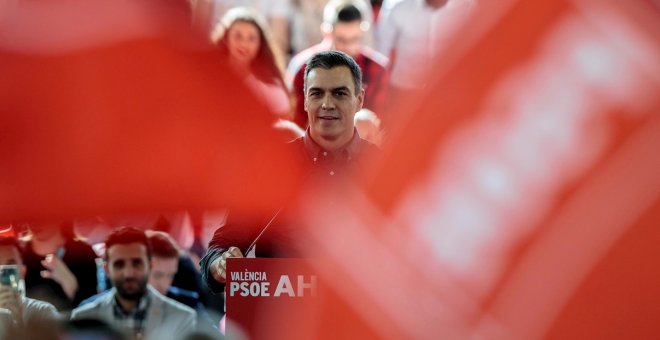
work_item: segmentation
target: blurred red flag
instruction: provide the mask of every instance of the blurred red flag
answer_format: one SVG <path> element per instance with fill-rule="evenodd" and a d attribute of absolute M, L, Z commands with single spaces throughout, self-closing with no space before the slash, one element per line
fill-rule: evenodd
<path fill-rule="evenodd" d="M 657 221 L 660 196 L 660 160 L 654 155 L 660 146 L 660 23 L 657 6 L 650 2 L 625 3 L 614 1 L 591 3 L 568 1 L 511 1 L 481 3 L 476 16 L 465 22 L 432 69 L 431 88 L 392 107 L 390 116 L 397 115 L 380 159 L 367 177 L 364 190 L 341 191 L 322 199 L 341 203 L 329 210 L 309 196 L 310 224 L 317 240 L 311 247 L 334 259 L 336 264 L 319 269 L 340 298 L 329 309 L 344 306 L 331 316 L 365 328 L 368 335 L 385 338 L 539 338 L 550 334 L 558 337 L 615 338 L 627 331 L 650 339 L 659 335 L 652 316 L 660 296 L 657 290 L 636 291 L 630 299 L 619 298 L 612 301 L 634 303 L 646 300 L 638 315 L 625 315 L 612 324 L 617 312 L 586 320 L 595 324 L 607 323 L 618 332 L 595 331 L 595 327 L 562 321 L 562 311 L 572 297 L 580 293 L 579 285 L 629 230 L 643 229 L 642 237 L 660 240 L 660 231 L 643 227 Z M 639 276 L 651 282 L 660 282 L 657 271 Z M 612 287 L 625 287 L 626 277 L 610 283 Z M 606 300 L 611 289 L 594 294 Z M 562 330 L 551 330 L 557 319 Z"/>
<path fill-rule="evenodd" d="M 390 108 L 397 116 L 381 156 L 359 189 L 329 193 L 310 193 L 306 201 L 315 242 L 307 245 L 330 258 L 330 264 L 317 268 L 334 294 L 323 311 L 309 316 L 319 324 L 315 338 L 336 338 L 345 335 L 387 338 L 555 338 L 657 337 L 658 275 L 652 259 L 658 258 L 660 188 L 660 159 L 654 156 L 660 146 L 660 23 L 656 2 L 597 2 L 543 0 L 482 2 L 475 17 L 464 23 L 431 70 L 431 88 Z M 0 151 L 0 222 L 31 218 L 235 204 L 248 210 L 268 206 L 295 193 L 297 171 L 273 138 L 266 109 L 257 106 L 217 60 L 215 53 L 184 43 L 185 10 L 168 2 L 167 12 L 137 10 L 128 2 L 116 2 L 131 15 L 128 25 L 111 25 L 127 17 L 109 15 L 96 5 L 72 6 L 74 1 L 63 3 L 59 11 L 33 11 L 19 5 L 0 18 Z M 35 32 L 15 28 L 44 12 L 55 13 L 35 42 L 15 37 Z M 74 27 L 66 18 L 85 10 L 86 25 Z M 334 206 L 314 204 L 334 200 Z M 165 29 L 163 23 L 179 22 Z"/>
<path fill-rule="evenodd" d="M 295 193 L 297 170 L 272 127 L 272 115 L 254 99 L 224 64 L 213 48 L 205 43 L 207 38 L 189 29 L 189 14 L 186 2 L 67 1 L 58 3 L 19 2 L 5 5 L 0 38 L 0 181 L 0 221 L 45 218 L 61 219 L 73 216 L 233 206 L 237 209 L 257 210 L 280 202 Z"/>

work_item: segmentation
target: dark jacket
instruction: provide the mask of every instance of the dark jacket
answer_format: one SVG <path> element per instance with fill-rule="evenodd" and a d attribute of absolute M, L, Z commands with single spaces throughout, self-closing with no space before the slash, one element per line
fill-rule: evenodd
<path fill-rule="evenodd" d="M 76 307 L 81 301 L 94 295 L 97 293 L 97 278 L 96 255 L 91 246 L 85 242 L 80 240 L 67 240 L 63 248 L 63 253 L 61 258 L 75 277 L 78 282 L 78 290 L 74 296 L 73 300 L 69 300 L 59 283 L 51 279 L 46 279 L 41 276 L 40 272 L 45 270 L 41 262 L 46 257 L 38 255 L 32 250 L 30 241 L 24 246 L 22 257 L 27 270 L 25 278 L 26 290 L 26 295 L 32 298 L 48 302 L 52 304 L 60 311 L 67 311 Z"/>
<path fill-rule="evenodd" d="M 276 207 L 269 211 L 260 213 L 240 214 L 229 214 L 226 224 L 216 230 L 205 255 L 200 261 L 202 277 L 212 292 L 218 293 L 224 291 L 224 284 L 217 283 L 210 273 L 210 265 L 231 246 L 237 246 L 245 256 L 253 242 L 259 237 L 255 245 L 255 257 L 300 257 L 304 255 L 298 246 L 305 240 L 304 228 L 300 226 L 295 212 L 284 202 L 281 207 Z M 309 182 L 319 181 L 325 183 L 336 181 L 345 181 L 352 173 L 362 171 L 365 167 L 365 160 L 377 153 L 379 149 L 374 145 L 360 138 L 356 129 L 353 139 L 348 146 L 339 152 L 332 153 L 324 151 L 307 134 L 289 143 L 294 152 L 299 155 L 299 160 L 309 177 Z"/>

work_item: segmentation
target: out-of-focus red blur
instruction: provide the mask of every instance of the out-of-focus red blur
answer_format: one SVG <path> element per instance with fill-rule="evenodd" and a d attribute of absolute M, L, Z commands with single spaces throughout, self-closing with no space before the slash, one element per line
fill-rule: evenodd
<path fill-rule="evenodd" d="M 308 329 L 310 338 L 489 338 L 501 339 L 574 338 L 658 338 L 659 291 L 660 190 L 660 17 L 657 2 L 550 0 L 526 1 L 483 1 L 429 69 L 431 87 L 390 106 L 388 135 L 380 156 L 362 179 L 364 186 L 325 192 L 303 192 L 305 218 L 314 240 L 308 246 L 329 260 L 317 268 L 325 287 L 332 289 L 322 311 L 308 315 L 313 320 L 287 320 L 279 314 L 274 329 L 300 322 L 317 322 L 318 329 Z M 18 220 L 179 209 L 203 209 L 228 206 L 257 211 L 298 194 L 298 171 L 270 128 L 267 108 L 259 107 L 209 50 L 187 28 L 185 8 L 169 2 L 162 12 L 134 8 L 129 2 L 84 6 L 85 25 L 69 22 L 76 0 L 53 5 L 6 6 L 17 15 L 0 17 L 0 75 L 0 224 Z M 38 41 L 26 39 L 35 31 L 18 29 L 33 16 L 49 18 Z M 107 9 L 132 15 L 106 17 Z M 315 202 L 336 202 L 332 207 Z M 273 338 L 290 336 L 284 331 Z"/>
<path fill-rule="evenodd" d="M 296 188 L 297 170 L 273 129 L 268 108 L 260 106 L 224 65 L 214 49 L 206 43 L 206 37 L 189 29 L 189 14 L 185 3 L 148 1 L 143 3 L 103 1 L 92 4 L 82 1 L 68 1 L 57 4 L 26 2 L 7 5 L 0 42 L 0 176 L 0 221 L 35 219 L 60 219 L 101 214 L 213 208 L 231 206 L 253 210 L 271 206 L 292 195 Z"/>
<path fill-rule="evenodd" d="M 586 4 L 579 1 L 481 2 L 476 16 L 467 22 L 430 70 L 432 87 L 391 107 L 388 117 L 396 117 L 380 158 L 366 177 L 363 190 L 337 192 L 324 199 L 346 204 L 332 209 L 318 209 L 308 217 L 319 242 L 311 247 L 335 259 L 336 265 L 319 268 L 328 284 L 334 287 L 344 308 L 333 316 L 370 329 L 366 334 L 386 338 L 618 338 L 632 334 L 637 338 L 657 338 L 660 333 L 653 320 L 658 311 L 660 272 L 650 269 L 660 256 L 651 244 L 660 240 L 658 213 L 660 197 L 660 159 L 655 154 L 660 145 L 660 15 L 654 2 L 625 3 L 610 1 Z"/>

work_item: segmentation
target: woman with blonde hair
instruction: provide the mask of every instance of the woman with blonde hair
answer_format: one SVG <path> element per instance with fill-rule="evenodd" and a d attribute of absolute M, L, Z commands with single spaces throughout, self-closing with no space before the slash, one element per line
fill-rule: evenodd
<path fill-rule="evenodd" d="M 289 94 L 283 80 L 283 65 L 269 32 L 264 18 L 256 11 L 247 7 L 235 7 L 228 11 L 214 29 L 211 38 L 227 58 L 231 68 L 266 106 L 280 118 L 287 119 L 292 118 L 292 107 Z"/>

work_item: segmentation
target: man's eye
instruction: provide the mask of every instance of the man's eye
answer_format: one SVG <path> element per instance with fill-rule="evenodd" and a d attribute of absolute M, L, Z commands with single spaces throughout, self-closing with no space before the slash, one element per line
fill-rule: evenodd
<path fill-rule="evenodd" d="M 346 94 L 346 92 L 342 91 L 339 91 L 335 92 L 335 95 L 338 96 L 345 96 Z"/>

